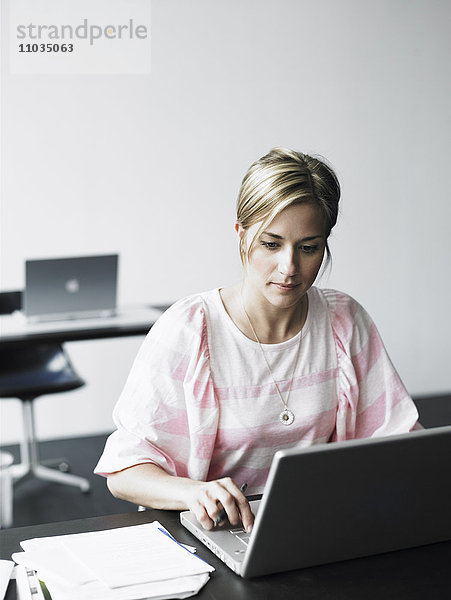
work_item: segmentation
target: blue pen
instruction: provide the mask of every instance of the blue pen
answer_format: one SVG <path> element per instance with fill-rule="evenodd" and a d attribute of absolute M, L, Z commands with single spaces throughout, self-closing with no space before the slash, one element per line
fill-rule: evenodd
<path fill-rule="evenodd" d="M 215 527 L 219 525 L 226 517 L 226 512 L 224 508 L 223 507 L 214 522 Z M 245 483 L 241 485 L 240 490 L 243 494 L 244 494 L 249 484 Z"/>

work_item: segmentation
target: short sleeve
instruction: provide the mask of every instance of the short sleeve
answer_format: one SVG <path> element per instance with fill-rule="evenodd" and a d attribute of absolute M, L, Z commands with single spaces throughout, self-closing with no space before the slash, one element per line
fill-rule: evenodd
<path fill-rule="evenodd" d="M 170 474 L 202 480 L 206 479 L 216 436 L 218 420 L 218 411 L 211 376 L 204 302 L 197 296 L 178 302 L 165 312 L 151 329 L 138 353 L 122 393 L 113 411 L 113 418 L 117 429 L 107 440 L 104 451 L 95 469 L 95 473 L 105 476 L 138 464 L 149 463 L 157 464 Z"/>
<path fill-rule="evenodd" d="M 328 289 L 325 293 L 328 304 L 336 349 L 339 370 L 338 391 L 338 408 L 334 440 L 341 440 L 382 436 L 404 433 L 421 427 L 418 423 L 418 411 L 403 384 L 390 359 L 374 323 L 364 308 L 349 296 Z"/>

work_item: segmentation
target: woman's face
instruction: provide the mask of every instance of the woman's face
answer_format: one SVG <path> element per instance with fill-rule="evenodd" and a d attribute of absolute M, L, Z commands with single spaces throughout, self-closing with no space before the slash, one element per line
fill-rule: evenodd
<path fill-rule="evenodd" d="M 273 307 L 288 308 L 297 304 L 312 285 L 322 264 L 326 242 L 324 221 L 319 208 L 311 203 L 304 203 L 287 207 L 272 221 L 255 241 L 248 258 L 248 262 L 244 272 L 245 287 L 247 292 L 253 294 L 256 301 L 270 303 Z M 247 242 L 259 228 L 262 223 L 256 223 L 246 231 L 237 223 L 236 228 L 237 232 L 243 243 L 243 250 L 247 251 Z"/>

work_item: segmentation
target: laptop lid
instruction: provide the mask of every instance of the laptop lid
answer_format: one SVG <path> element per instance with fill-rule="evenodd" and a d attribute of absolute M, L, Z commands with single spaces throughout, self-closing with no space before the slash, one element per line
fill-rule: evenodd
<path fill-rule="evenodd" d="M 238 539 L 232 543 L 231 526 L 205 531 L 190 512 L 181 513 L 181 522 L 231 568 L 244 577 L 250 577 L 370 555 L 451 539 L 451 426 L 393 436 L 317 445 L 301 450 L 278 451 L 274 457 L 264 493 L 247 547 Z"/>
<path fill-rule="evenodd" d="M 115 311 L 117 302 L 117 284 L 118 254 L 107 255 L 35 260 L 27 260 L 25 267 L 25 277 L 26 283 L 24 295 L 24 310 L 28 319 L 37 321 L 74 318 L 110 314 Z"/>

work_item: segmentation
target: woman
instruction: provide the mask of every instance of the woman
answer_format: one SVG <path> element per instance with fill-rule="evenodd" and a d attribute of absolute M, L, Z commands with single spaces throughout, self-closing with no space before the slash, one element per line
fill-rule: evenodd
<path fill-rule="evenodd" d="M 241 487 L 246 483 L 250 494 L 262 492 L 273 455 L 277 449 L 308 446 L 316 443 L 407 432 L 417 426 L 418 413 L 390 361 L 371 318 L 357 302 L 343 293 L 312 287 L 325 257 L 329 259 L 328 237 L 337 219 L 340 188 L 333 170 L 321 160 L 278 147 L 252 165 L 243 181 L 238 201 L 236 229 L 243 266 L 243 280 L 236 285 L 191 296 L 174 304 L 151 329 L 138 355 L 113 416 L 118 429 L 110 437 L 95 472 L 107 476 L 109 489 L 116 496 L 144 506 L 168 509 L 191 509 L 205 528 L 212 528 L 223 506 L 232 525 L 241 521 L 249 532 L 254 518 Z"/>

